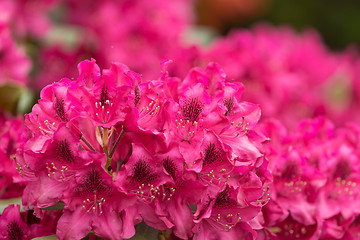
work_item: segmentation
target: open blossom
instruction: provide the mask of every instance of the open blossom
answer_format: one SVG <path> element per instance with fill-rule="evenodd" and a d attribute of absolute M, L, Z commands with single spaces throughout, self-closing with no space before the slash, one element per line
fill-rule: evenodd
<path fill-rule="evenodd" d="M 12 119 L 1 115 L 1 118 L 5 118 L 0 120 L 1 124 L 0 133 L 1 137 L 0 144 L 0 172 L 1 176 L 0 181 L 0 199 L 5 199 L 9 198 L 20 197 L 24 188 L 26 184 L 26 180 L 25 180 L 19 176 L 18 171 L 21 172 L 22 170 L 18 164 L 14 161 L 16 150 L 21 144 L 24 140 L 23 131 L 23 121 L 20 117 Z"/>
<path fill-rule="evenodd" d="M 257 215 L 262 205 L 266 203 L 266 198 L 264 192 L 264 183 L 266 179 L 255 173 L 263 163 L 262 155 L 254 143 L 259 140 L 252 137 L 252 133 L 260 114 L 257 106 L 243 102 L 239 103 L 241 94 L 243 89 L 241 84 L 225 84 L 226 76 L 220 66 L 214 63 L 210 63 L 205 70 L 199 69 L 193 69 L 178 87 L 179 91 L 184 93 L 173 99 L 175 101 L 173 112 L 169 112 L 169 117 L 167 121 L 168 130 L 164 133 L 168 136 L 168 141 L 177 147 L 184 160 L 184 170 L 196 173 L 202 184 L 206 187 L 205 192 L 198 205 L 198 212 L 203 208 L 212 209 L 206 204 L 213 201 L 222 193 L 234 187 L 239 196 L 233 199 L 229 197 L 223 199 L 224 203 L 238 208 L 238 216 L 234 216 L 230 222 L 214 222 L 216 228 L 228 231 L 240 222 L 245 224 Z M 202 231 L 208 231 L 207 216 L 205 217 L 196 216 L 194 221 L 201 230 L 196 230 L 194 237 L 200 238 L 208 236 Z M 206 210 L 218 216 L 216 210 Z M 226 218 L 227 214 L 223 213 L 220 217 Z M 247 233 L 246 227 L 242 230 Z M 247 215 L 253 209 L 252 213 Z"/>
<path fill-rule="evenodd" d="M 45 214 L 44 218 L 41 220 L 33 216 L 31 212 L 27 212 L 23 214 L 20 213 L 20 205 L 9 205 L 2 214 L 0 218 L 0 239 L 13 240 L 25 240 L 32 239 L 36 237 L 48 236 L 54 233 L 56 226 L 56 222 L 59 216 L 59 211 L 51 211 Z"/>
<path fill-rule="evenodd" d="M 183 239 L 193 238 L 204 239 L 210 233 L 220 231 L 223 237 L 240 234 L 253 239 L 256 235 L 250 224 L 268 200 L 267 183 L 270 179 L 266 168 L 267 161 L 258 148 L 264 139 L 254 128 L 260 116 L 259 106 L 241 101 L 242 84 L 225 82 L 226 75 L 218 64 L 210 63 L 206 70 L 194 69 L 183 82 L 176 78 L 169 77 L 165 64 L 159 79 L 148 81 L 121 63 L 113 63 L 110 69 L 100 70 L 94 59 L 78 64 L 79 76 L 75 81 L 63 79 L 44 88 L 41 93 L 41 98 L 31 113 L 26 115 L 25 122 L 30 137 L 19 149 L 16 160 L 22 170 L 21 175 L 30 182 L 24 192 L 23 203 L 26 207 L 32 206 L 39 217 L 43 216 L 43 209 L 63 202 L 65 206 L 57 226 L 57 236 L 61 239 L 83 239 L 91 230 L 98 237 L 116 239 L 130 238 L 135 232 L 134 226 L 142 221 L 158 230 L 170 230 L 174 236 Z"/>
<path fill-rule="evenodd" d="M 125 209 L 132 201 L 132 197 L 129 197 L 114 184 L 114 179 L 117 175 L 112 176 L 111 163 L 112 157 L 120 154 L 115 152 L 122 136 L 121 129 L 125 130 L 126 115 L 133 107 L 127 105 L 127 100 L 131 87 L 130 71 L 124 65 L 123 72 L 117 72 L 116 78 L 110 78 L 105 73 L 102 77 L 94 60 L 79 64 L 80 75 L 77 81 L 64 79 L 43 89 L 39 102 L 26 117 L 25 123 L 30 132 L 30 138 L 19 151 L 17 161 L 27 171 L 22 174 L 29 180 L 29 185 L 24 192 L 23 201 L 24 206 L 34 205 L 35 210 L 39 215 L 40 209 L 54 205 L 61 200 L 65 203 L 64 213 L 59 222 L 58 236 L 62 239 L 69 239 L 69 235 L 75 239 L 85 237 L 92 229 L 98 236 L 122 239 L 130 237 L 134 234 L 135 209 L 132 214 Z M 118 225 L 110 225 L 107 229 L 97 226 L 93 221 L 99 217 L 106 222 L 121 222 L 124 218 L 124 226 Z M 86 218 L 86 223 L 75 229 L 69 230 L 80 215 Z M 116 215 L 115 212 L 123 215 L 123 217 Z M 112 139 L 115 135 L 119 140 Z"/>
<path fill-rule="evenodd" d="M 61 239 L 79 239 L 84 237 L 92 230 L 97 236 L 105 238 L 115 239 L 130 238 L 134 233 L 134 224 L 139 223 L 134 218 L 137 213 L 137 209 L 133 207 L 134 199 L 125 195 L 125 194 L 118 190 L 113 181 L 111 176 L 104 170 L 98 162 L 94 162 L 85 169 L 76 173 L 75 178 L 74 185 L 69 192 L 65 194 L 64 199 L 66 206 L 63 214 L 58 223 L 57 236 Z"/>

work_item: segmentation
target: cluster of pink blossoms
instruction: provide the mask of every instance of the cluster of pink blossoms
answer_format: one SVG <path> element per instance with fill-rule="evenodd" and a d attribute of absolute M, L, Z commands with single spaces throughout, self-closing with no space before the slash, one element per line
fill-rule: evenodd
<path fill-rule="evenodd" d="M 186 29 L 193 24 L 193 0 L 101 0 L 1 0 L 0 8 L 0 89 L 9 84 L 16 85 L 23 91 L 26 86 L 36 91 L 44 86 L 65 76 L 69 78 L 44 87 L 39 102 L 24 121 L 19 117 L 11 117 L 0 108 L 0 207 L 21 200 L 28 211 L 17 205 L 10 205 L 0 215 L 0 239 L 28 239 L 55 234 L 61 239 L 81 239 L 89 234 L 89 238 L 119 239 L 133 237 L 136 226 L 146 225 L 159 230 L 159 239 L 336 239 L 347 240 L 360 239 L 360 191 L 359 145 L 360 56 L 353 48 L 337 54 L 326 49 L 318 34 L 312 30 L 299 34 L 287 27 L 275 28 L 260 24 L 248 30 L 237 30 L 212 42 L 209 46 L 185 45 Z M 115 62 L 110 69 L 101 71 L 98 66 L 108 66 L 112 61 L 124 62 L 127 66 Z M 98 59 L 79 63 L 79 75 L 75 67 L 80 61 L 92 57 Z M 162 70 L 160 62 L 173 58 L 176 63 L 164 62 Z M 260 107 L 263 115 L 259 125 Z M 357 124 L 343 124 L 351 120 Z"/>
<path fill-rule="evenodd" d="M 34 209 L 36 216 L 42 217 L 46 208 L 61 203 L 65 206 L 57 225 L 56 235 L 61 239 L 81 239 L 92 231 L 99 237 L 114 239 L 130 238 L 135 232 L 134 226 L 143 220 L 147 225 L 160 230 L 172 230 L 172 235 L 182 239 L 234 239 L 239 238 L 252 239 L 257 237 L 251 223 L 268 199 L 267 187 L 270 176 L 266 168 L 267 162 L 259 148 L 265 138 L 254 129 L 260 116 L 258 105 L 240 101 L 243 88 L 240 83 L 228 83 L 222 69 L 216 63 L 210 63 L 205 70 L 194 68 L 184 80 L 169 77 L 166 68 L 169 62 L 164 63 L 164 68 L 159 79 L 150 81 L 146 80 L 123 64 L 115 63 L 109 69 L 101 71 L 94 60 L 81 62 L 79 66 L 79 78 L 75 81 L 64 79 L 42 89 L 40 101 L 25 118 L 25 124 L 28 129 L 29 138 L 20 149 L 16 159 L 20 175 L 29 182 L 24 191 L 23 204 Z"/>
<path fill-rule="evenodd" d="M 18 85 L 26 85 L 27 81 L 27 76 L 29 73 L 31 65 L 30 59 L 26 56 L 24 48 L 18 46 L 11 34 L 11 30 L 8 25 L 8 22 L 0 20 L 0 81 L 0 85 L 11 83 Z M 0 10 L 1 12 L 1 5 Z"/>
<path fill-rule="evenodd" d="M 235 30 L 227 36 L 217 39 L 203 54 L 201 58 L 206 61 L 217 61 L 228 74 L 229 79 L 241 80 L 246 89 L 244 96 L 245 100 L 260 104 L 264 118 L 277 118 L 288 127 L 295 128 L 299 121 L 305 118 L 311 118 L 325 115 L 339 126 L 348 121 L 359 121 L 360 117 L 358 109 L 360 105 L 359 99 L 360 69 L 359 53 L 351 48 L 343 52 L 333 52 L 326 48 L 316 30 L 309 30 L 300 34 L 289 27 L 282 27 L 276 28 L 265 24 L 261 24 L 249 29 Z"/>
<path fill-rule="evenodd" d="M 335 128 L 333 124 L 324 118 L 317 118 L 313 120 L 305 120 L 300 123 L 295 131 L 289 133 L 279 121 L 271 120 L 261 125 L 262 132 L 271 138 L 271 142 L 264 146 L 264 151 L 269 161 L 269 169 L 274 177 L 270 189 L 270 201 L 262 210 L 262 223 L 266 230 L 262 232 L 264 239 L 340 239 L 344 240 L 353 239 L 359 239 L 360 233 L 360 196 L 359 192 L 360 182 L 360 129 L 358 125 L 350 124 L 343 128 Z"/>

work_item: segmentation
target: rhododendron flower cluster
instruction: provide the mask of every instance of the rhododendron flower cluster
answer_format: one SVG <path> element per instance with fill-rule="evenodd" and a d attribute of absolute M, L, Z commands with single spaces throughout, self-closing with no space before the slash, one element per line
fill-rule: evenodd
<path fill-rule="evenodd" d="M 74 81 L 65 78 L 44 88 L 39 101 L 33 108 L 31 113 L 26 115 L 25 122 L 30 137 L 22 146 L 16 158 L 19 173 L 29 182 L 24 191 L 23 204 L 34 209 L 37 216 L 42 217 L 44 209 L 63 202 L 65 207 L 57 225 L 57 236 L 61 239 L 80 239 L 92 231 L 99 237 L 114 239 L 129 238 L 135 234 L 134 226 L 143 220 L 147 225 L 160 230 L 171 230 L 173 235 L 182 239 L 228 239 L 237 236 L 252 239 L 257 235 L 250 225 L 268 199 L 268 181 L 270 177 L 266 167 L 267 161 L 258 149 L 265 138 L 255 130 L 261 112 L 257 105 L 241 101 L 243 86 L 239 83 L 229 83 L 223 70 L 216 63 L 210 63 L 205 70 L 197 68 L 191 70 L 184 80 L 169 77 L 166 68 L 170 62 L 164 63 L 160 78 L 155 80 L 144 79 L 125 65 L 114 62 L 110 69 L 100 70 L 95 60 L 79 63 L 79 77 Z"/>
<path fill-rule="evenodd" d="M 269 160 L 269 169 L 273 175 L 273 181 L 270 192 L 270 201 L 263 209 L 265 233 L 268 238 L 273 239 L 357 239 L 359 235 L 358 220 L 360 209 L 360 199 L 359 190 L 360 179 L 359 165 L 360 161 L 359 148 L 360 128 L 350 123 L 345 128 L 335 128 L 333 124 L 324 118 L 319 118 L 312 120 L 303 120 L 294 132 L 289 132 L 276 120 L 268 121 L 261 126 L 264 133 L 271 137 L 272 141 L 265 145 L 265 153 Z"/>
<path fill-rule="evenodd" d="M 290 27 L 272 27 L 262 24 L 247 30 L 236 30 L 228 35 L 206 40 L 197 30 L 188 31 L 194 23 L 193 0 L 86 0 L 1 0 L 0 8 L 0 239 L 29 239 L 56 234 L 59 239 L 123 239 L 156 236 L 160 239 L 275 239 L 360 239 L 359 99 L 360 69 L 359 53 L 353 48 L 340 52 L 332 52 L 326 48 L 318 34 L 312 29 L 297 35 Z M 25 120 L 18 116 L 25 113 Z"/>

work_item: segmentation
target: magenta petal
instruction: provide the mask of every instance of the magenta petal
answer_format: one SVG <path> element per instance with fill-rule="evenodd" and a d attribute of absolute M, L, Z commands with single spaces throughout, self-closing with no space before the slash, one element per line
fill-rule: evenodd
<path fill-rule="evenodd" d="M 180 198 L 178 198 L 175 200 L 170 202 L 168 206 L 167 205 L 167 209 L 171 218 L 171 220 L 174 224 L 174 234 L 178 237 L 182 239 L 187 239 L 191 237 L 192 235 L 191 229 L 193 228 L 193 220 L 192 222 L 193 216 L 192 211 L 188 205 L 182 202 Z"/>
<path fill-rule="evenodd" d="M 90 215 L 89 215 L 79 207 L 77 208 L 76 208 L 74 212 L 69 211 L 65 210 L 58 223 L 56 235 L 60 240 L 64 239 L 65 240 L 76 240 L 80 239 L 84 237 L 90 232 L 91 228 L 91 219 Z"/>
<path fill-rule="evenodd" d="M 123 220 L 121 219 L 121 215 L 113 211 L 112 211 L 97 217 L 92 218 L 92 224 L 93 230 L 95 234 L 96 235 L 102 238 L 107 239 L 121 240 L 123 237 L 123 223 L 122 225 Z M 126 235 L 131 235 L 132 231 L 126 233 Z M 129 231 L 129 228 L 126 230 Z M 135 233 L 135 231 L 132 232 Z M 126 219 L 129 220 L 131 219 Z"/>
<path fill-rule="evenodd" d="M 135 230 L 134 225 L 135 225 L 140 222 L 141 222 L 141 218 L 138 216 L 138 212 L 137 208 L 133 207 L 127 207 L 125 211 L 124 209 L 121 213 L 122 217 L 123 230 L 122 235 L 123 238 L 130 238 L 135 234 Z"/>
<path fill-rule="evenodd" d="M 55 181 L 50 178 L 45 174 L 41 174 L 37 182 L 33 181 L 28 184 L 24 191 L 23 197 L 22 202 L 23 200 L 23 205 L 27 206 L 31 204 L 35 206 L 40 208 L 47 207 L 54 205 L 59 201 L 61 196 L 62 196 L 64 191 L 68 188 L 68 183 L 59 182 Z"/>

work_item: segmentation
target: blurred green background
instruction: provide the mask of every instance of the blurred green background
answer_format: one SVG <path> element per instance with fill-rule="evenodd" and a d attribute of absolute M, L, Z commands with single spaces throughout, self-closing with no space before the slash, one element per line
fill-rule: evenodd
<path fill-rule="evenodd" d="M 360 46 L 360 0 L 261 0 L 198 0 L 196 6 L 198 17 L 198 24 L 203 25 L 212 26 L 218 29 L 220 33 L 225 34 L 235 27 L 249 27 L 257 22 L 270 22 L 276 25 L 281 25 L 285 24 L 293 26 L 297 30 L 301 31 L 310 27 L 317 29 L 322 36 L 327 46 L 335 50 L 340 50 L 344 49 L 350 44 L 355 44 L 359 50 Z"/>

